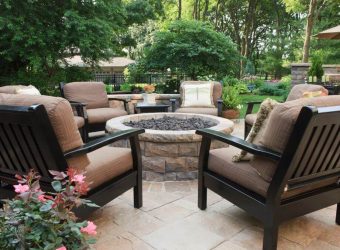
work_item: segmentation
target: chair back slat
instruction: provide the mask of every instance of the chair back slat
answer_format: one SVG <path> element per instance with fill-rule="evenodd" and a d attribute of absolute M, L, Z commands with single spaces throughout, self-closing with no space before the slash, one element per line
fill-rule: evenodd
<path fill-rule="evenodd" d="M 67 165 L 46 111 L 44 107 L 40 105 L 30 107 L 8 106 L 1 105 L 0 110 L 0 179 L 6 179 L 7 182 L 10 177 L 15 181 L 14 176 L 18 174 L 22 175 L 27 173 L 30 169 L 34 169 L 42 176 L 44 180 L 52 180 L 48 170 L 57 170 L 62 171 L 66 170 Z"/>
<path fill-rule="evenodd" d="M 313 117 L 309 122 L 292 160 L 290 168 L 294 169 L 288 177 L 288 185 L 295 186 L 311 184 L 311 183 L 325 179 L 333 178 L 337 176 L 340 178 L 340 164 L 339 160 L 340 150 L 340 110 L 336 109 L 330 113 L 328 108 L 327 112 L 322 112 L 314 114 Z"/>
<path fill-rule="evenodd" d="M 312 173 L 314 174 L 319 171 L 323 169 L 324 170 L 326 165 L 325 162 L 325 160 L 328 154 L 327 153 L 330 149 L 334 142 L 335 141 L 330 138 L 335 138 L 335 136 L 339 128 L 339 126 L 337 126 L 335 124 L 329 125 L 328 125 L 325 130 L 326 136 L 324 137 L 325 139 L 324 143 L 322 144 L 321 149 L 323 149 L 319 155 L 318 159 L 317 159 L 314 167 L 313 168 Z"/>

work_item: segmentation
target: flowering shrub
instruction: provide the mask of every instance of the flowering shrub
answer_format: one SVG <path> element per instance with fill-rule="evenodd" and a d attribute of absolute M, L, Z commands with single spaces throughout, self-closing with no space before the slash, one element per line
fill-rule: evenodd
<path fill-rule="evenodd" d="M 60 250 L 83 249 L 96 241 L 89 236 L 96 235 L 96 225 L 90 221 L 77 222 L 72 209 L 81 205 L 96 207 L 91 201 L 79 198 L 80 196 L 85 195 L 88 190 L 88 185 L 85 180 L 85 176 L 70 168 L 67 172 L 49 171 L 54 176 L 54 180 L 51 184 L 55 192 L 46 193 L 41 190 L 39 183 L 40 176 L 32 170 L 26 176 L 15 176 L 18 180 L 18 184 L 14 185 L 14 189 L 17 194 L 13 200 L 5 200 L 4 208 L 0 212 L 0 249 L 55 249 Z"/>
<path fill-rule="evenodd" d="M 148 84 L 144 86 L 144 91 L 149 94 L 153 93 L 155 90 L 155 86 L 151 84 Z"/>

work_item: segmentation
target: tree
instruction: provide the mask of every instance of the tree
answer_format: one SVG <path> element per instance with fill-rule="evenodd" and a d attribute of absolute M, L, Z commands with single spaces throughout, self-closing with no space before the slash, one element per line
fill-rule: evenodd
<path fill-rule="evenodd" d="M 34 0 L 28 1 L 4 0 L 0 3 L 0 78 L 15 74 L 14 79 L 19 75 L 30 75 L 40 73 L 45 78 L 45 82 L 57 74 L 60 69 L 59 64 L 68 56 L 80 55 L 85 62 L 95 65 L 99 60 L 108 58 L 113 55 L 122 54 L 123 42 L 122 36 L 126 31 L 129 25 L 136 23 L 140 24 L 151 18 L 156 18 L 156 13 L 161 13 L 160 0 L 150 0 L 146 1 L 138 0 L 123 1 L 117 0 L 76 1 L 72 0 L 58 1 L 44 1 Z"/>
<path fill-rule="evenodd" d="M 156 33 L 154 42 L 148 51 L 146 51 L 146 56 L 144 62 L 146 69 L 151 70 L 159 70 L 164 71 L 170 68 L 172 72 L 177 72 L 184 73 L 192 77 L 192 79 L 197 79 L 197 76 L 202 76 L 211 74 L 216 75 L 235 74 L 237 67 L 236 63 L 239 59 L 239 53 L 237 52 L 236 45 L 232 42 L 230 38 L 219 32 L 214 31 L 209 24 L 198 21 L 188 21 L 178 20 L 173 22 L 164 30 Z"/>
<path fill-rule="evenodd" d="M 309 51 L 311 34 L 313 26 L 315 11 L 317 3 L 317 0 L 310 0 L 307 21 L 305 36 L 305 38 L 303 48 L 303 55 L 302 62 L 308 62 L 309 55 Z"/>

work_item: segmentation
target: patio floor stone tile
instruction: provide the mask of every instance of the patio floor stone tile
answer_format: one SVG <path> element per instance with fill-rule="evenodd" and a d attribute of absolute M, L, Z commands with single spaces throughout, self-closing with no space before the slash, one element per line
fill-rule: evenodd
<path fill-rule="evenodd" d="M 223 237 L 220 236 L 208 230 L 203 227 L 199 227 L 194 223 L 189 223 L 186 221 L 181 221 L 183 222 L 173 223 L 159 229 L 150 234 L 141 238 L 157 249 L 165 249 L 178 250 L 182 249 L 191 250 L 203 250 L 210 249 L 216 246 L 223 241 Z"/>
<path fill-rule="evenodd" d="M 319 249 L 326 250 L 340 250 L 340 247 L 335 246 L 328 243 L 324 241 L 320 240 L 315 240 L 305 249 L 310 250 L 321 250 Z M 338 236 L 339 238 L 339 235 Z"/>
<path fill-rule="evenodd" d="M 155 209 L 149 212 L 149 214 L 165 222 L 172 222 L 177 220 L 182 219 L 194 213 L 195 211 L 191 209 L 184 208 L 183 206 L 178 205 L 173 202 Z"/>
<path fill-rule="evenodd" d="M 279 232 L 281 236 L 289 240 L 300 244 L 306 248 L 311 242 L 319 237 L 326 229 L 326 224 L 320 222 L 311 218 L 306 217 L 308 216 L 303 216 L 286 222 L 281 225 Z"/>
<path fill-rule="evenodd" d="M 254 227 L 249 227 L 239 233 L 229 241 L 235 245 L 236 245 L 245 249 L 260 250 L 262 250 L 263 235 L 263 231 L 262 228 Z M 278 244 L 278 250 L 299 250 L 303 249 L 303 246 L 285 239 L 280 235 L 279 237 Z"/>

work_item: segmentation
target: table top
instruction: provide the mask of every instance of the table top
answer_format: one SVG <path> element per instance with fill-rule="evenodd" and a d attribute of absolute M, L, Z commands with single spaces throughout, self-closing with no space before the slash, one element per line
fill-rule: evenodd
<path fill-rule="evenodd" d="M 167 107 L 170 107 L 170 105 L 166 104 L 156 104 L 158 103 L 153 104 L 143 103 L 141 102 L 136 104 L 136 108 L 146 108 L 151 107 L 149 108 L 160 107 L 158 108 L 165 107 L 163 108 Z"/>

